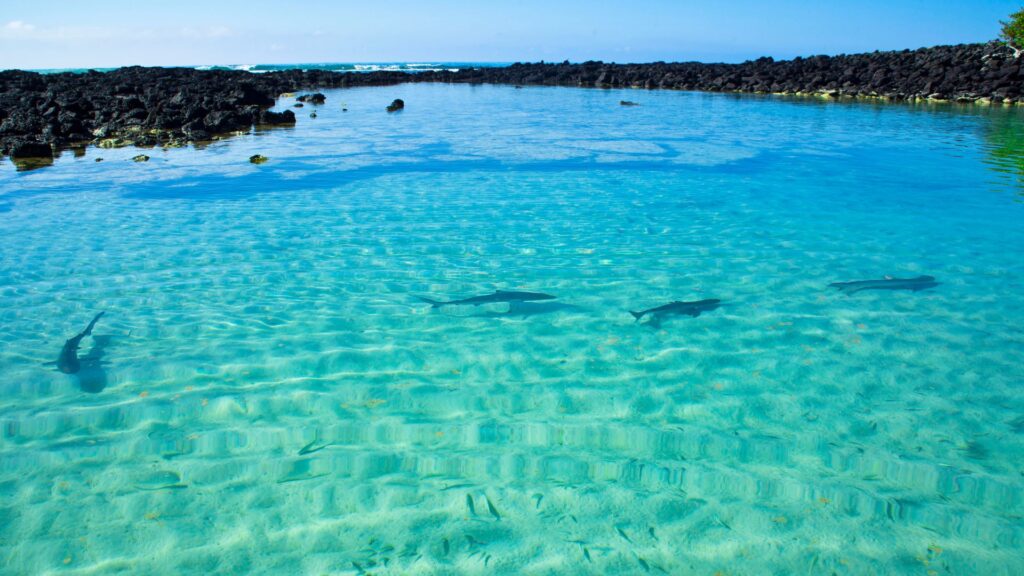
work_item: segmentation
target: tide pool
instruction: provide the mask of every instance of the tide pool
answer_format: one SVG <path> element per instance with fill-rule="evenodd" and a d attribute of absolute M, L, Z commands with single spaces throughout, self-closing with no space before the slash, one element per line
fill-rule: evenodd
<path fill-rule="evenodd" d="M 1011 108 L 899 105 L 676 92 L 420 84 L 328 91 L 326 105 L 296 109 L 299 124 L 180 150 L 91 149 L 31 172 L 0 165 L 0 574 L 138 574 L 1021 574 L 1024 562 L 1024 112 Z M 433 309 L 417 297 L 447 301 L 497 290 L 543 292 L 557 300 Z M 934 275 L 938 285 L 925 290 L 840 293 L 832 282 Z M 628 314 L 671 302 L 721 299 L 719 308 L 647 324 Z M 81 371 L 68 375 L 49 364 L 100 310 L 106 313 L 80 344 Z M 407 102 L 401 113 L 383 111 L 395 97 Z"/>

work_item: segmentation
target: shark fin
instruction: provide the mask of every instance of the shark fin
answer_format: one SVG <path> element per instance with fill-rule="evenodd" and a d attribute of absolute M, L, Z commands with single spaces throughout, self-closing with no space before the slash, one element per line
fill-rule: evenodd
<path fill-rule="evenodd" d="M 629 311 L 630 314 L 634 317 L 637 322 L 644 316 L 644 313 L 642 312 Z"/>

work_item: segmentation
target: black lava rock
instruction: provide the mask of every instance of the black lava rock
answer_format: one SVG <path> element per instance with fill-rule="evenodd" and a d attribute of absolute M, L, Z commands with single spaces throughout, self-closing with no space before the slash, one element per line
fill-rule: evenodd
<path fill-rule="evenodd" d="M 387 112 L 395 112 L 404 109 L 404 101 L 401 99 L 396 99 L 386 108 Z"/>
<path fill-rule="evenodd" d="M 311 94 L 299 95 L 296 99 L 299 102 L 306 102 L 317 105 L 324 104 L 326 100 L 326 96 L 321 93 L 315 93 Z"/>
<path fill-rule="evenodd" d="M 254 74 L 244 71 L 129 67 L 107 72 L 41 74 L 15 70 L 0 71 L 0 154 L 18 157 L 51 156 L 55 149 L 90 143 L 112 146 L 129 145 L 175 145 L 208 139 L 217 134 L 249 130 L 254 124 L 286 125 L 295 123 L 295 113 L 267 111 L 280 94 L 312 89 L 394 85 L 405 82 L 480 83 L 611 88 L 615 87 L 819 95 L 830 97 L 879 97 L 895 100 L 933 99 L 965 102 L 983 100 L 1005 103 L 1024 101 L 1024 59 L 1017 60 L 1010 49 L 997 43 L 942 46 L 912 50 L 801 58 L 784 61 L 762 58 L 737 64 L 681 63 L 616 64 L 600 62 L 515 64 L 504 67 L 462 68 L 456 71 L 342 73 L 322 70 L 292 70 Z M 323 105 L 326 96 L 317 92 L 300 96 L 297 100 Z M 398 98 L 388 108 L 389 112 L 403 109 L 405 103 Z"/>
<path fill-rule="evenodd" d="M 21 141 L 13 144 L 9 150 L 9 155 L 13 158 L 17 159 L 24 158 L 53 158 L 53 148 L 48 144 L 32 141 Z"/>

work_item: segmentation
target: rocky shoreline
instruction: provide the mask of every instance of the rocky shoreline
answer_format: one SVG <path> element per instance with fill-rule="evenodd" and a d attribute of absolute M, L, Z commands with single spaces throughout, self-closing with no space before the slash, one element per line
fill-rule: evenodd
<path fill-rule="evenodd" d="M 255 125 L 287 125 L 296 122 L 294 113 L 268 111 L 281 94 L 319 88 L 392 85 L 407 82 L 431 82 L 684 90 L 882 98 L 895 101 L 926 100 L 1007 104 L 1024 103 L 1023 59 L 1015 59 L 1011 50 L 997 43 L 933 47 L 924 49 L 834 56 L 818 56 L 782 61 L 765 58 L 737 64 L 676 63 L 612 64 L 600 62 L 515 64 L 507 67 L 462 69 L 458 71 L 345 73 L 295 70 L 257 74 L 241 71 L 130 67 L 108 72 L 45 74 L 20 71 L 0 71 L 0 158 L 50 158 L 62 148 L 76 148 L 91 144 L 104 147 L 135 146 L 180 146 L 250 129 Z"/>

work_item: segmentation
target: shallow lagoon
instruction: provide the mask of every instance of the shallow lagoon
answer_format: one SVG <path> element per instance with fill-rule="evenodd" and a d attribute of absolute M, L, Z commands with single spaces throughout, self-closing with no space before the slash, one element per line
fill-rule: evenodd
<path fill-rule="evenodd" d="M 151 150 L 149 163 L 132 163 L 136 149 L 90 150 L 40 170 L 17 173 L 8 159 L 0 164 L 0 563 L 8 573 L 584 574 L 1020 574 L 1024 564 L 1024 113 L 998 108 L 920 107 L 689 93 L 428 85 L 330 91 L 315 120 L 300 108 L 297 127 L 238 137 L 199 149 Z M 448 299 L 488 293 L 498 288 L 555 293 L 554 302 L 431 310 L 414 296 Z M 659 328 L 635 323 L 626 310 L 707 297 L 724 301 L 718 311 L 666 320 Z M 925 274 L 942 283 L 932 290 L 839 294 L 829 282 Z M 101 309 L 108 313 L 82 345 L 83 371 L 70 377 L 45 364 Z M 390 116 L 383 107 L 399 96 L 408 108 Z M 247 163 L 255 152 L 271 157 L 263 166 Z"/>

